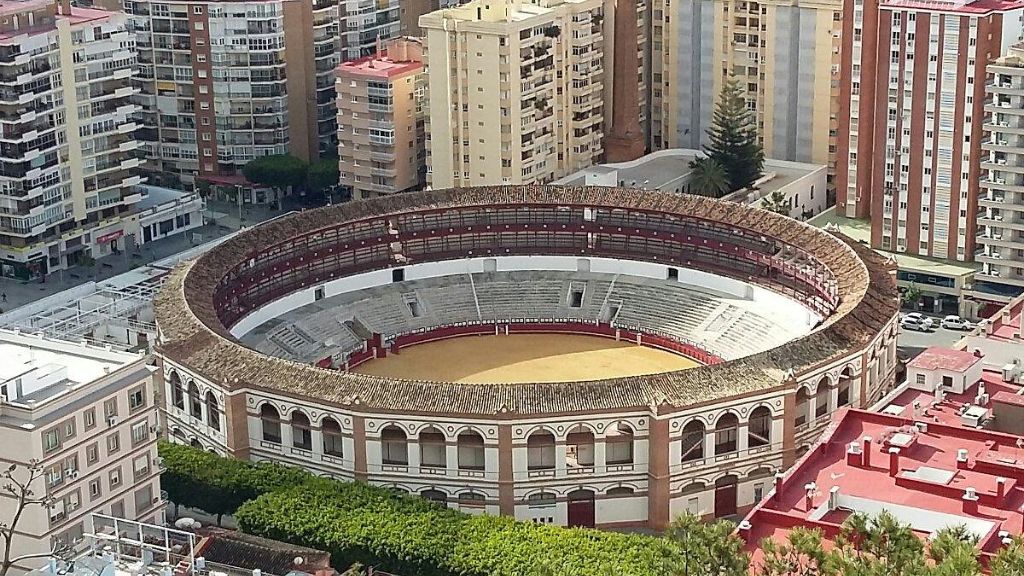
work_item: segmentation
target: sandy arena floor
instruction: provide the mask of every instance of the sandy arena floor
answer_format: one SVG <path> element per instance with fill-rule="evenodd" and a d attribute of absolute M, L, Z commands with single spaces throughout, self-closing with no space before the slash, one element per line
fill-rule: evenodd
<path fill-rule="evenodd" d="M 356 368 L 354 372 L 395 378 L 478 383 L 556 382 L 561 381 L 588 380 L 649 374 L 690 368 L 699 365 L 693 360 L 668 352 L 601 337 L 557 334 L 515 334 L 506 336 L 468 336 L 422 344 L 402 349 L 399 354 L 369 361 Z"/>

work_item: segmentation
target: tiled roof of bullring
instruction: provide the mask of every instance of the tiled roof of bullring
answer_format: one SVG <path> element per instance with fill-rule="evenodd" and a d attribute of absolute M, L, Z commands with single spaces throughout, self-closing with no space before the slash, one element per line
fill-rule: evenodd
<path fill-rule="evenodd" d="M 247 387 L 300 396 L 312 396 L 326 402 L 369 411 L 398 411 L 414 413 L 521 414 L 608 410 L 665 404 L 683 406 L 778 387 L 791 369 L 797 374 L 860 349 L 881 332 L 898 311 L 896 286 L 884 258 L 856 242 L 757 208 L 695 196 L 602 187 L 501 186 L 431 191 L 342 204 L 292 215 L 248 230 L 198 258 L 173 270 L 155 304 L 161 336 L 160 351 L 172 360 L 229 388 Z M 774 349 L 726 363 L 659 374 L 591 381 L 536 384 L 469 384 L 399 380 L 323 369 L 261 354 L 238 343 L 221 323 L 213 306 L 213 291 L 226 270 L 246 260 L 255 251 L 294 236 L 350 220 L 410 211 L 489 205 L 533 203 L 600 206 L 656 211 L 698 217 L 752 230 L 806 250 L 831 270 L 837 281 L 841 300 L 835 312 L 810 334 Z"/>

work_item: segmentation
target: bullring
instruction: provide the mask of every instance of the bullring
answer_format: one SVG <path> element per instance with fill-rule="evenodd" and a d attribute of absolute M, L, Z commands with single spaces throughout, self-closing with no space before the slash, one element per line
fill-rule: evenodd
<path fill-rule="evenodd" d="M 247 231 L 175 270 L 155 304 L 171 437 L 236 457 L 292 463 L 325 475 L 396 487 L 472 512 L 504 513 L 541 523 L 662 528 L 672 516 L 686 510 L 709 516 L 734 515 L 771 488 L 774 472 L 793 463 L 838 408 L 870 405 L 894 385 L 897 298 L 887 263 L 865 246 L 765 211 L 701 197 L 602 187 L 509 186 L 431 191 L 332 206 L 276 220 Z M 470 333 L 506 334 L 519 331 L 578 332 L 643 343 L 699 359 L 705 365 L 678 371 L 571 382 L 473 384 L 367 376 L 345 369 L 366 358 L 391 354 L 405 342 Z M 246 334 L 280 318 L 280 310 L 306 319 L 338 315 L 338 338 L 350 344 L 309 349 L 328 353 L 324 358 L 278 357 L 242 345 Z M 734 346 L 720 356 L 707 342 L 733 343 L 729 326 L 776 326 L 757 311 L 770 305 L 796 311 L 807 319 L 805 329 L 792 339 L 755 350 Z M 673 324 L 662 322 L 664 306 L 643 314 L 647 297 L 671 303 L 687 296 L 710 311 Z M 518 313 L 501 294 L 517 281 L 538 286 L 537 303 Z M 432 291 L 464 294 L 468 304 L 449 313 Z M 631 323 L 616 319 L 633 311 Z M 796 331 L 802 320 L 785 325 Z"/>

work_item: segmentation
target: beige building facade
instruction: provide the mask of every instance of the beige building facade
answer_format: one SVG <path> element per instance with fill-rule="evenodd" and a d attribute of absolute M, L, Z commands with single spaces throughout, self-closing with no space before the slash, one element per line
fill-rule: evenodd
<path fill-rule="evenodd" d="M 0 330 L 0 356 L 5 360 L 0 370 L 0 444 L 5 446 L 3 466 L 15 465 L 14 477 L 23 482 L 30 478 L 26 467 L 35 459 L 43 470 L 31 488 L 52 501 L 53 507 L 27 506 L 15 527 L 14 556 L 48 551 L 57 539 L 70 545 L 91 529 L 87 524 L 92 512 L 161 524 L 164 520 L 165 499 L 161 496 L 159 480 L 160 463 L 157 456 L 158 414 L 154 397 L 159 376 L 146 356 Z M 15 499 L 6 491 L 0 495 L 0 520 L 10 522 L 16 510 Z M 40 566 L 46 561 L 38 558 L 15 567 L 16 573 Z"/>
<path fill-rule="evenodd" d="M 605 73 L 605 8 L 601 0 L 542 1 L 533 5 L 506 0 L 494 3 L 475 0 L 464 5 L 423 15 L 419 23 L 425 34 L 429 108 L 427 131 L 430 136 L 427 147 L 428 184 L 434 188 L 496 184 L 546 183 L 598 162 L 603 156 Z"/>
<path fill-rule="evenodd" d="M 422 44 L 418 39 L 400 38 L 388 42 L 382 51 L 372 56 L 343 63 L 337 68 L 338 150 L 340 184 L 351 189 L 353 200 L 417 189 L 423 186 L 425 173 L 424 95 L 426 79 L 423 74 Z"/>
<path fill-rule="evenodd" d="M 0 2 L 0 123 L 0 275 L 28 280 L 78 263 L 85 254 L 97 258 L 126 247 L 126 237 L 137 232 L 137 223 L 132 220 L 133 207 L 141 198 L 136 188 L 139 183 L 135 115 L 137 107 L 129 100 L 137 90 L 129 84 L 136 67 L 133 35 L 128 31 L 124 14 L 54 4 L 51 0 L 33 0 L 21 2 Z"/>
<path fill-rule="evenodd" d="M 670 3 L 664 0 L 652 0 L 652 111 L 652 144 L 657 148 L 698 148 L 707 143 L 706 131 L 710 127 L 717 98 L 725 82 L 732 77 L 745 90 L 748 109 L 755 111 L 766 158 L 829 165 L 832 170 L 837 124 L 842 2 L 835 0 L 766 1 L 728 0 L 684 0 Z"/>

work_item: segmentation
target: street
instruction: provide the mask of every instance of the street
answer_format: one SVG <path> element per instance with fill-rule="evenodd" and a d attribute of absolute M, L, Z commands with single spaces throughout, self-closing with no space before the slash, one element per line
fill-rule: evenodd
<path fill-rule="evenodd" d="M 933 346 L 951 346 L 970 332 L 946 329 L 939 327 L 942 317 L 936 316 L 929 316 L 934 322 L 933 328 L 928 332 L 911 331 L 900 328 L 898 338 L 898 348 L 911 359 L 927 348 Z"/>

